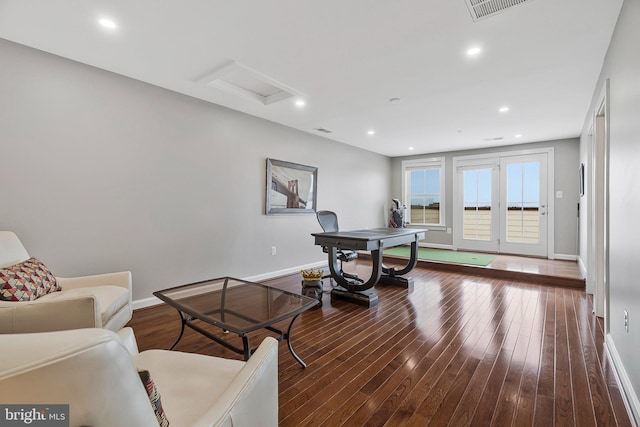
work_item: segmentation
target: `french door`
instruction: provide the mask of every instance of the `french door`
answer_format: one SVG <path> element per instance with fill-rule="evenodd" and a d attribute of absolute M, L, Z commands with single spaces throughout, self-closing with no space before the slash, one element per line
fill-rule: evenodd
<path fill-rule="evenodd" d="M 454 242 L 455 248 L 462 249 L 547 257 L 548 253 L 548 179 L 547 152 L 537 153 L 475 158 L 468 158 L 457 162 L 457 183 L 454 219 L 455 227 Z"/>

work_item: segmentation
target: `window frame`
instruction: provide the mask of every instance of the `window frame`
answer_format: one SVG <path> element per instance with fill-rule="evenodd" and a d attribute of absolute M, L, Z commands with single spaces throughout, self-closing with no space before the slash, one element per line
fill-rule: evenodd
<path fill-rule="evenodd" d="M 428 158 L 406 160 L 402 161 L 402 194 L 409 212 L 405 220 L 408 225 L 413 225 L 426 226 L 433 230 L 446 228 L 445 201 L 445 157 L 434 157 Z M 424 170 L 427 169 L 439 169 L 440 189 L 439 223 L 414 223 L 410 222 L 411 217 L 410 212 L 411 207 L 410 180 L 410 176 L 409 172 L 413 170 Z"/>

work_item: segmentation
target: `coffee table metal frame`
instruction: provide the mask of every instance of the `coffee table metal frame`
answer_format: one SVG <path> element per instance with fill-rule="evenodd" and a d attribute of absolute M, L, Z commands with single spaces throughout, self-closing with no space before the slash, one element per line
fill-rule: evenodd
<path fill-rule="evenodd" d="M 178 311 L 181 321 L 181 330 L 179 336 L 170 348 L 172 351 L 180 341 L 184 334 L 185 326 L 190 328 L 223 346 L 243 356 L 246 361 L 257 348 L 250 348 L 248 333 L 260 329 L 266 329 L 277 334 L 275 338 L 279 341 L 286 340 L 288 348 L 293 357 L 306 369 L 306 364 L 295 352 L 291 344 L 291 329 L 294 322 L 300 314 L 318 304 L 318 300 L 258 283 L 245 281 L 241 279 L 229 277 L 222 277 L 179 286 L 159 291 L 153 292 L 153 295 L 160 299 Z M 225 308 L 225 299 L 227 287 L 229 281 L 239 282 L 243 284 L 261 287 L 303 300 L 304 304 L 292 311 L 283 313 L 276 317 L 261 321 L 234 310 Z M 194 310 L 182 304 L 165 294 L 180 290 L 187 290 L 208 283 L 212 283 L 224 280 L 221 297 L 220 307 L 204 312 Z M 195 319 L 220 328 L 226 333 L 231 332 L 235 333 L 242 339 L 243 347 L 239 348 L 193 323 Z M 248 322 L 252 325 L 245 327 L 238 327 L 230 323 L 225 322 L 226 315 L 235 316 Z M 277 328 L 272 325 L 290 317 L 292 318 L 286 331 Z M 220 314 L 220 321 L 209 316 L 214 314 Z"/>

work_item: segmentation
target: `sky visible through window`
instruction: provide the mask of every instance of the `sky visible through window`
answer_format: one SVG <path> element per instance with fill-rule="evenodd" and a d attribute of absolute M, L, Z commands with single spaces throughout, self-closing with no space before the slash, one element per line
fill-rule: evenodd
<path fill-rule="evenodd" d="M 507 206 L 511 208 L 528 208 L 539 207 L 540 201 L 539 191 L 540 187 L 540 166 L 539 162 L 512 163 L 507 166 Z M 492 171 L 490 168 L 464 171 L 464 203 L 465 207 L 491 207 L 491 183 Z"/>
<path fill-rule="evenodd" d="M 411 206 L 429 206 L 440 201 L 440 168 L 429 169 L 412 170 L 410 179 L 411 187 Z"/>
<path fill-rule="evenodd" d="M 539 191 L 540 187 L 540 162 L 528 162 L 524 163 L 507 164 L 507 207 L 528 208 L 539 207 L 540 201 Z M 422 169 L 411 171 L 411 206 L 429 206 L 440 202 L 440 169 Z M 464 171 L 464 207 L 491 207 L 491 184 L 492 172 L 491 168 Z"/>

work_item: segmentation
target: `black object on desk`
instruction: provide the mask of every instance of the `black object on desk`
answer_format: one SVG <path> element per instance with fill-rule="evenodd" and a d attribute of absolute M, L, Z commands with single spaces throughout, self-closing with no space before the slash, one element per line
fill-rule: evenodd
<path fill-rule="evenodd" d="M 413 280 L 409 277 L 402 277 L 413 269 L 417 263 L 417 249 L 418 241 L 425 238 L 426 229 L 388 228 L 373 228 L 360 230 L 317 233 L 311 233 L 315 238 L 315 244 L 328 248 L 328 262 L 332 277 L 339 284 L 331 292 L 332 298 L 336 297 L 370 307 L 378 303 L 377 293 L 372 289 L 377 282 L 391 284 L 407 288 L 410 292 L 413 288 Z M 362 250 L 371 252 L 372 264 L 372 270 L 370 278 L 364 283 L 350 279 L 340 271 L 337 254 L 339 249 Z M 383 249 L 401 245 L 411 243 L 411 253 L 410 258 L 406 266 L 400 269 L 384 266 L 382 262 Z"/>

